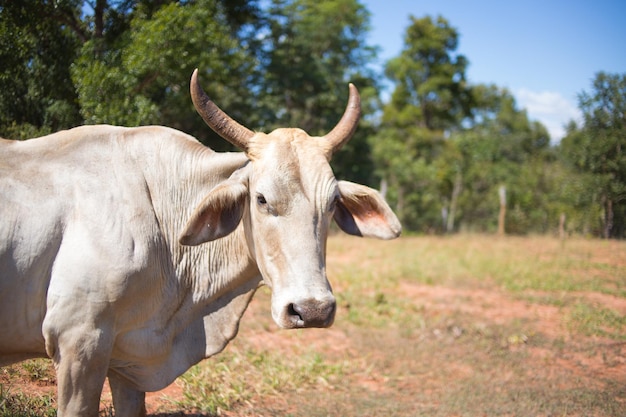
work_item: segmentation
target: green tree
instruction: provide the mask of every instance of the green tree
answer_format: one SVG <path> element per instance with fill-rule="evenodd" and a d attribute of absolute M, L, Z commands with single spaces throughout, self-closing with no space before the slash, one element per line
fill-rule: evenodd
<path fill-rule="evenodd" d="M 566 128 L 567 135 L 554 150 L 557 159 L 551 164 L 550 171 L 551 184 L 548 204 L 552 218 L 563 215 L 565 219 L 565 231 L 569 233 L 576 233 L 588 236 L 603 236 L 603 211 L 601 185 L 598 177 L 575 166 L 569 158 L 567 147 L 574 142 L 573 136 L 581 134 L 575 122 L 571 121 Z"/>
<path fill-rule="evenodd" d="M 566 159 L 581 172 L 591 175 L 593 186 L 586 192 L 597 193 L 597 198 L 589 197 L 601 204 L 603 212 L 603 228 L 602 235 L 606 238 L 626 238 L 626 149 L 626 78 L 626 74 L 609 74 L 601 72 L 596 75 L 590 92 L 582 92 L 579 97 L 579 107 L 583 114 L 583 124 L 580 128 L 573 124 L 569 126 L 568 133 L 561 143 L 561 149 Z"/>
<path fill-rule="evenodd" d="M 420 19 L 410 16 L 411 23 L 407 29 L 404 40 L 404 48 L 399 57 L 391 59 L 387 64 L 385 71 L 386 75 L 395 85 L 390 104 L 385 110 L 385 121 L 392 121 L 399 125 L 416 124 L 431 131 L 448 129 L 457 126 L 460 120 L 468 115 L 470 101 L 465 79 L 465 72 L 468 62 L 464 55 L 454 54 L 458 46 L 458 32 L 441 16 L 434 20 L 429 16 Z"/>
<path fill-rule="evenodd" d="M 98 0 L 91 2 L 76 0 L 26 0 L 22 1 L 0 0 L 0 136 L 28 137 L 85 123 L 108 123 L 132 125 L 155 123 L 177 127 L 210 142 L 210 135 L 193 112 L 188 92 L 188 81 L 194 67 L 200 67 L 208 91 L 236 117 L 248 114 L 255 97 L 249 93 L 251 81 L 255 74 L 256 56 L 250 48 L 261 18 L 257 0 L 201 0 L 190 2 L 169 0 Z M 223 147 L 221 139 L 212 145 Z"/>
<path fill-rule="evenodd" d="M 530 121 L 525 110 L 518 109 L 513 96 L 507 90 L 493 86 L 477 85 L 472 88 L 473 102 L 473 116 L 468 128 L 454 132 L 450 139 L 457 151 L 457 161 L 454 166 L 454 175 L 460 177 L 463 191 L 458 198 L 458 225 L 466 229 L 481 231 L 492 231 L 496 229 L 499 203 L 498 188 L 505 185 L 507 192 L 507 233 L 526 233 L 530 231 L 546 231 L 552 221 L 547 209 L 545 196 L 549 194 L 552 153 L 549 144 L 549 135 L 545 127 L 539 123 Z"/>
<path fill-rule="evenodd" d="M 373 125 L 367 115 L 372 113 L 379 107 L 377 75 L 367 66 L 375 59 L 376 50 L 366 45 L 366 36 L 369 30 L 369 11 L 356 0 L 273 0 L 268 11 L 268 30 L 263 40 L 265 54 L 262 62 L 264 70 L 263 93 L 260 99 L 265 122 L 264 130 L 287 126 L 299 127 L 314 135 L 325 134 L 339 121 L 347 102 L 348 82 L 354 83 L 361 93 L 363 114 L 362 122 L 354 137 L 333 160 L 333 166 L 338 176 L 368 183 L 372 181 L 373 167 L 366 138 L 373 130 Z"/>
<path fill-rule="evenodd" d="M 188 81 L 194 68 L 198 67 L 207 91 L 234 117 L 242 119 L 249 108 L 245 104 L 251 101 L 247 79 L 253 71 L 254 62 L 233 36 L 225 15 L 219 3 L 211 0 L 201 0 L 187 4 L 175 2 L 164 5 L 152 13 L 138 11 L 130 21 L 128 30 L 107 50 L 101 51 L 98 38 L 85 43 L 77 60 L 72 69 L 73 80 L 78 89 L 82 115 L 87 123 L 109 123 L 127 125 L 163 124 L 180 129 L 192 134 L 219 149 L 225 148 L 226 144 L 210 133 L 193 111 L 189 97 Z"/>
<path fill-rule="evenodd" d="M 0 0 L 0 136 L 22 139 L 77 125 L 81 122 L 75 92 L 70 80 L 70 66 L 76 55 L 76 51 L 81 39 L 71 26 L 79 26 L 80 2 L 68 0 L 52 2 L 41 0 L 18 1 Z"/>
<path fill-rule="evenodd" d="M 399 56 L 389 61 L 386 66 L 386 75 L 394 84 L 394 89 L 389 103 L 384 107 L 380 132 L 377 136 L 385 139 L 372 138 L 373 156 L 381 176 L 389 183 L 388 199 L 396 206 L 396 211 L 407 229 L 426 231 L 435 229 L 440 223 L 441 211 L 445 204 L 440 188 L 441 170 L 434 164 L 447 147 L 445 138 L 451 131 L 459 128 L 463 119 L 468 116 L 471 105 L 471 96 L 465 80 L 465 72 L 468 62 L 463 55 L 455 54 L 458 44 L 458 33 L 444 18 L 439 17 L 435 20 L 428 16 L 420 19 L 410 16 L 410 24 L 406 31 L 403 49 Z"/>

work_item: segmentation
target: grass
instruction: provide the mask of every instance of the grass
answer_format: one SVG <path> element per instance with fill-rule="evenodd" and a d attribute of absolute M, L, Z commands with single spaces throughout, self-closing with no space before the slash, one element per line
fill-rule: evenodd
<path fill-rule="evenodd" d="M 604 259 L 596 259 L 594 244 L 601 247 L 607 244 L 600 241 L 575 240 L 563 242 L 546 237 L 522 238 L 497 238 L 480 235 L 456 235 L 449 237 L 435 237 L 419 239 L 404 239 L 372 245 L 366 256 L 370 262 L 364 266 L 368 269 L 372 265 L 389 264 L 381 272 L 393 281 L 404 279 L 429 284 L 487 286 L 497 285 L 511 291 L 521 291 L 530 289 L 549 291 L 598 291 L 625 296 L 626 277 L 618 275 L 624 268 L 609 263 Z M 615 251 L 626 251 L 625 243 L 611 242 Z M 344 266 L 351 271 L 363 264 Z"/>
<path fill-rule="evenodd" d="M 53 396 L 49 395 L 42 395 L 28 396 L 20 392 L 12 392 L 10 387 L 0 384 L 0 417 L 52 417 L 56 416 L 55 400 Z"/>
<path fill-rule="evenodd" d="M 50 384 L 55 382 L 54 370 L 50 361 L 45 359 L 30 359 L 14 365 L 3 368 L 0 381 L 0 417 L 49 417 L 56 416 L 56 402 L 53 393 L 43 393 L 35 395 L 27 395 L 20 390 L 13 387 L 12 381 L 22 379 L 39 384 Z"/>
<path fill-rule="evenodd" d="M 222 411 L 232 409 L 235 405 L 244 403 L 254 396 L 275 395 L 285 390 L 296 390 L 303 387 L 328 386 L 341 378 L 343 370 L 342 364 L 327 364 L 319 353 L 309 352 L 294 358 L 286 358 L 279 354 L 266 351 L 259 351 L 249 347 L 244 350 L 227 351 L 216 357 L 209 366 L 204 363 L 194 366 L 181 377 L 184 389 L 184 399 L 176 402 L 181 408 L 219 415 Z"/>
<path fill-rule="evenodd" d="M 626 415 L 626 242 L 577 239 L 560 240 L 548 237 L 497 237 L 481 235 L 458 235 L 447 237 L 408 237 L 386 242 L 335 235 L 328 240 L 328 271 L 339 305 L 335 326 L 329 330 L 279 331 L 273 323 L 269 309 L 270 295 L 266 288 L 259 291 L 243 319 L 239 336 L 220 354 L 191 368 L 177 383 L 183 386 L 183 398 L 172 398 L 162 412 L 198 412 L 208 415 L 345 416 L 527 416 L 605 416 Z M 49 415 L 51 398 L 26 397 L 11 387 L 11 376 L 1 380 L 0 407 L 10 403 L 36 410 L 30 414 L 0 414 L 7 415 Z M 51 378 L 39 363 L 28 363 L 14 372 L 26 379 Z"/>
<path fill-rule="evenodd" d="M 573 304 L 578 292 L 593 292 L 626 298 L 626 243 L 576 239 L 563 242 L 549 237 L 517 238 L 497 238 L 481 235 L 458 235 L 449 237 L 410 238 L 389 242 L 358 241 L 354 243 L 342 237 L 330 241 L 329 252 L 358 257 L 360 262 L 335 265 L 337 280 L 341 282 L 340 301 L 346 305 L 360 307 L 348 317 L 356 324 L 386 325 L 388 320 L 378 320 L 371 315 L 380 317 L 383 312 L 390 316 L 400 316 L 414 305 L 411 300 L 392 299 L 399 282 L 467 288 L 499 288 L 521 298 L 556 305 Z M 571 316 L 571 320 L 578 322 L 599 321 L 621 334 L 626 334 L 623 321 L 609 317 L 616 314 L 595 305 Z M 587 334 L 603 334 L 596 325 L 596 332 L 587 325 Z"/>
<path fill-rule="evenodd" d="M 461 235 L 449 237 L 420 237 L 381 242 L 336 236 L 329 240 L 329 275 L 335 287 L 340 309 L 335 327 L 340 327 L 350 338 L 353 349 L 348 355 L 335 353 L 324 357 L 325 364 L 341 364 L 340 370 L 322 367 L 316 372 L 296 372 L 292 362 L 301 353 L 284 345 L 280 354 L 260 364 L 248 356 L 244 328 L 228 361 L 238 361 L 242 368 L 227 374 L 242 387 L 241 376 L 259 373 L 253 383 L 229 399 L 231 409 L 262 414 L 303 416 L 350 415 L 423 416 L 524 415 L 587 415 L 610 416 L 626 414 L 626 376 L 611 380 L 611 370 L 623 364 L 622 342 L 626 334 L 626 319 L 614 308 L 586 298 L 588 293 L 619 299 L 626 297 L 626 243 L 579 239 L 563 241 L 547 237 L 515 238 L 497 238 L 479 235 Z M 557 315 L 553 330 L 537 327 L 533 317 L 513 316 L 507 320 L 465 313 L 464 308 L 473 305 L 478 309 L 507 311 L 506 306 L 492 305 L 495 301 L 481 301 L 479 296 L 464 296 L 462 291 L 500 294 L 497 299 L 519 304 L 516 308 L 542 308 Z M 422 300 L 406 292 L 407 285 L 445 290 L 457 294 L 456 300 L 444 300 L 434 309 L 431 300 Z M 340 375 L 345 384 L 316 385 L 315 380 Z M 272 324 L 255 322 L 251 327 L 253 333 L 271 332 Z M 268 293 L 260 293 L 254 302 L 263 307 L 270 303 Z M 601 366 L 607 373 L 592 379 L 585 373 Z M 223 391 L 228 385 L 228 378 L 215 387 L 215 392 Z M 287 345 L 298 339 L 278 332 Z M 269 317 L 269 310 L 254 314 L 254 320 Z M 296 405 L 285 406 L 279 399 L 286 396 Z M 287 377 L 280 382 L 262 375 L 277 375 Z M 206 361 L 198 367 L 217 369 L 212 362 Z M 310 379 L 302 380 L 299 375 L 310 375 Z"/>
<path fill-rule="evenodd" d="M 626 341 L 626 316 L 620 314 L 615 310 L 598 305 L 595 305 L 583 302 L 577 302 L 571 309 L 568 315 L 568 319 L 574 331 L 589 336 L 609 337 L 613 339 Z"/>

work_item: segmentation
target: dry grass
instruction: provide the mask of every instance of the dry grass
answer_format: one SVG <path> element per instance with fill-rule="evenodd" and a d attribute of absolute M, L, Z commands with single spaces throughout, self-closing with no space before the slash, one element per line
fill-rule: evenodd
<path fill-rule="evenodd" d="M 449 237 L 408 237 L 386 243 L 335 235 L 329 240 L 328 272 L 340 305 L 334 328 L 322 330 L 280 331 L 270 319 L 268 290 L 260 290 L 243 318 L 239 337 L 221 354 L 194 367 L 177 382 L 177 391 L 166 390 L 167 399 L 149 403 L 151 412 L 161 415 L 185 415 L 268 416 L 609 416 L 626 415 L 626 242 L 572 239 L 563 242 L 549 237 L 502 238 L 480 235 L 460 235 Z M 9 378 L 1 382 L 14 394 L 19 391 L 20 384 Z"/>
<path fill-rule="evenodd" d="M 253 396 L 235 407 L 228 415 L 343 416 L 416 416 L 534 415 L 603 416 L 626 415 L 626 292 L 626 243 L 573 239 L 564 242 L 547 237 L 516 238 L 464 235 L 448 237 L 407 237 L 388 243 L 337 236 L 329 240 L 329 273 L 341 306 L 332 332 L 278 332 L 269 321 L 268 294 L 259 294 L 243 321 L 242 333 L 233 347 L 243 350 L 251 342 L 282 353 L 287 363 L 299 355 L 298 347 L 305 345 L 322 355 L 328 364 L 343 364 L 342 382 L 282 390 L 281 394 Z"/>

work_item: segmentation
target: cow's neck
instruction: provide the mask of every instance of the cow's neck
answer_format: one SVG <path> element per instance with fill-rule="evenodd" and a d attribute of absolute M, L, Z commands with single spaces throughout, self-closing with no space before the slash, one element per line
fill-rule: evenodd
<path fill-rule="evenodd" d="M 194 300 L 206 300 L 213 299 L 244 284 L 259 275 L 259 270 L 254 260 L 250 257 L 243 230 L 243 225 L 240 225 L 234 232 L 223 238 L 194 247 L 187 247 L 180 252 L 176 261 L 177 275 L 183 283 L 189 285 L 192 289 Z"/>
<path fill-rule="evenodd" d="M 215 186 L 226 179 L 248 160 L 242 153 L 217 153 L 196 142 L 190 143 L 175 142 L 172 147 L 167 143 L 161 145 L 147 160 L 144 168 L 147 186 L 150 190 L 154 209 L 171 262 L 170 267 L 179 285 L 187 289 L 191 289 L 196 304 L 218 297 L 242 282 L 254 278 L 258 273 L 256 265 L 249 255 L 242 227 L 224 238 L 196 246 L 183 246 L 178 243 L 179 237 L 194 209 Z"/>

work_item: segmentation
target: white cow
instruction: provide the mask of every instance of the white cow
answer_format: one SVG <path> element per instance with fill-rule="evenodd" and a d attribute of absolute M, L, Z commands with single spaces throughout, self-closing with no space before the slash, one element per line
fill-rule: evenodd
<path fill-rule="evenodd" d="M 328 327 L 334 320 L 336 304 L 326 276 L 325 258 L 327 234 L 332 217 L 346 233 L 388 239 L 397 237 L 402 229 L 395 215 L 376 191 L 364 186 L 334 179 L 328 160 L 353 134 L 361 112 L 357 89 L 350 85 L 350 100 L 340 123 L 324 137 L 311 137 L 298 128 L 278 129 L 269 134 L 255 133 L 233 121 L 210 100 L 198 84 L 196 70 L 191 81 L 192 98 L 199 113 L 211 128 L 245 153 L 216 153 L 182 132 L 163 127 L 84 126 L 24 142 L 0 140 L 0 365 L 35 357 L 52 357 L 58 377 L 58 416 L 97 416 L 102 383 L 108 376 L 117 417 L 145 415 L 145 392 L 162 389 L 194 364 L 221 351 L 236 334 L 240 319 L 258 285 L 266 283 L 272 290 L 272 317 L 281 328 Z"/>

